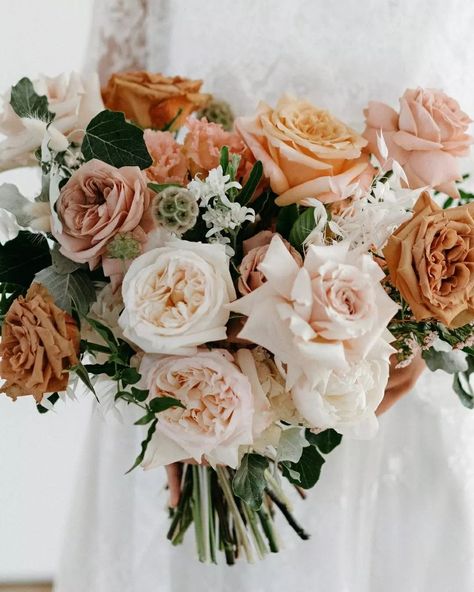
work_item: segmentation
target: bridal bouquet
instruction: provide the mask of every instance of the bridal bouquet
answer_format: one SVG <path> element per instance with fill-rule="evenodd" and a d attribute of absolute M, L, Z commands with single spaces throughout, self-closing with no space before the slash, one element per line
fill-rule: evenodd
<path fill-rule="evenodd" d="M 102 405 L 134 408 L 133 421 L 145 431 L 141 451 L 132 467 L 150 468 L 181 462 L 181 500 L 172 512 L 168 539 L 178 545 L 193 524 L 199 560 L 216 562 L 220 550 L 230 565 L 240 556 L 250 561 L 281 548 L 273 517 L 280 512 L 303 540 L 309 536 L 294 518 L 285 480 L 302 495 L 317 482 L 324 462 L 342 438 L 371 438 L 377 430 L 376 412 L 388 382 L 391 355 L 401 367 L 421 353 L 430 368 L 454 373 L 454 389 L 466 406 L 474 407 L 474 390 L 469 378 L 474 366 L 474 196 L 462 189 L 458 158 L 467 154 L 472 141 L 467 132 L 470 121 L 454 99 L 437 90 L 407 90 L 400 100 L 399 112 L 382 103 L 370 103 L 365 112 L 366 126 L 362 135 L 311 103 L 285 95 L 274 107 L 261 102 L 255 115 L 234 120 L 229 106 L 201 92 L 201 82 L 140 72 L 114 75 L 101 93 L 96 81 L 74 75 L 20 81 L 6 93 L 0 119 L 0 170 L 35 165 L 43 181 L 36 197 L 27 199 L 12 183 L 0 186 L 0 294 L 2 391 L 12 398 L 33 395 L 40 412 L 47 412 L 59 399 L 73 395 L 81 380 Z"/>

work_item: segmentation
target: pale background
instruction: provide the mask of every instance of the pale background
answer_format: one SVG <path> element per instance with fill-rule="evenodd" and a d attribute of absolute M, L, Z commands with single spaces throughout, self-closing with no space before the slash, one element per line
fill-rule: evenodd
<path fill-rule="evenodd" d="M 50 580 L 55 572 L 64 535 L 63 531 L 76 478 L 77 466 L 85 436 L 90 407 L 87 401 L 59 405 L 57 412 L 40 417 L 31 400 L 21 400 L 15 403 L 0 394 L 0 582 L 22 580 Z M 92 0 L 0 0 L 0 92 L 23 76 L 34 76 L 38 71 L 50 75 L 81 68 L 88 40 Z M 7 179 L 19 183 L 28 193 L 33 191 L 35 178 L 27 173 L 7 174 Z M 6 181 L 5 175 L 0 175 L 0 182 Z"/>

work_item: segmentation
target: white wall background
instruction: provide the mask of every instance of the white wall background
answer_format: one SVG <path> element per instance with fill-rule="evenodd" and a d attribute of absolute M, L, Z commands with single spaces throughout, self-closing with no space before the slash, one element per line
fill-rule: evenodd
<path fill-rule="evenodd" d="M 52 579 L 58 562 L 64 526 L 75 481 L 78 461 L 85 436 L 90 407 L 87 401 L 59 405 L 57 411 L 43 416 L 39 415 L 32 400 L 20 400 L 15 403 L 0 394 L 0 581 Z M 0 92 L 23 76 L 34 76 L 38 71 L 50 75 L 81 68 L 83 57 L 87 46 L 92 0 L 0 0 Z M 0 183 L 6 180 L 17 182 L 28 192 L 32 192 L 35 179 L 30 173 L 18 172 L 0 175 Z"/>

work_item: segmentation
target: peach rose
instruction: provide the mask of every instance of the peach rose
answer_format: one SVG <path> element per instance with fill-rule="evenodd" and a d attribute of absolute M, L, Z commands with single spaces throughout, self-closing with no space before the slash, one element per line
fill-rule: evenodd
<path fill-rule="evenodd" d="M 370 165 L 368 155 L 361 152 L 368 142 L 353 130 L 333 117 L 329 112 L 316 108 L 308 102 L 285 95 L 278 103 L 275 109 L 264 103 L 260 104 L 256 116 L 236 119 L 235 125 L 256 159 L 262 161 L 265 174 L 269 179 L 272 190 L 279 196 L 275 202 L 281 206 L 301 202 L 310 197 L 314 197 L 325 203 L 335 202 L 347 196 L 345 192 L 349 185 L 359 182 L 367 189 L 373 177 L 373 170 Z"/>
<path fill-rule="evenodd" d="M 243 242 L 243 248 L 244 256 L 239 267 L 240 275 L 238 282 L 238 291 L 243 296 L 260 287 L 267 280 L 259 267 L 266 255 L 272 239 L 275 234 L 270 231 L 265 230 L 248 239 Z M 286 240 L 282 239 L 284 244 L 300 267 L 303 263 L 302 257 Z"/>
<path fill-rule="evenodd" d="M 390 238 L 384 250 L 392 284 L 397 288 L 410 306 L 415 317 L 418 321 L 433 317 L 448 327 L 458 327 L 468 323 L 474 319 L 474 203 L 443 210 L 424 192 L 418 200 L 414 210 L 414 216 L 397 229 Z"/>
<path fill-rule="evenodd" d="M 52 297 L 41 284 L 33 283 L 25 297 L 20 297 L 15 300 L 8 311 L 2 329 L 2 338 L 0 346 L 0 375 L 6 381 L 0 390 L 15 400 L 19 396 L 32 395 L 39 404 L 45 393 L 51 393 L 65 390 L 69 381 L 68 369 L 78 363 L 80 337 L 78 328 L 73 318 L 55 305 Z"/>
<path fill-rule="evenodd" d="M 149 209 L 151 201 L 151 194 L 148 188 L 145 174 L 137 167 L 123 167 L 119 169 L 98 160 L 90 160 L 73 174 L 61 191 L 57 204 L 57 212 L 62 225 L 62 231 L 52 230 L 61 247 L 61 253 L 72 260 L 81 263 L 88 263 L 91 269 L 95 268 L 106 254 L 108 245 L 118 235 L 127 235 L 133 232 L 133 238 L 144 243 L 147 234 L 154 226 Z"/>
<path fill-rule="evenodd" d="M 155 74 L 144 71 L 117 73 L 112 75 L 102 93 L 105 106 L 114 111 L 122 111 L 128 119 L 136 123 L 143 128 L 153 128 L 162 129 L 171 123 L 181 109 L 181 113 L 173 123 L 173 129 L 179 128 L 191 113 L 206 106 L 212 95 L 200 93 L 202 81 L 198 80 L 191 80 L 177 76 L 173 77 L 166 77 L 159 73 Z"/>
<path fill-rule="evenodd" d="M 187 118 L 186 125 L 189 130 L 184 140 L 183 151 L 187 159 L 190 172 L 193 177 L 197 174 L 201 174 L 205 175 L 212 169 L 216 168 L 220 162 L 220 156 L 222 147 L 227 146 L 231 154 L 239 154 L 241 158 L 238 174 L 239 177 L 244 177 L 249 171 L 253 163 L 253 159 L 250 152 L 240 136 L 234 132 L 226 132 L 220 124 L 208 122 L 205 118 L 201 119 Z"/>
<path fill-rule="evenodd" d="M 182 150 L 181 145 L 176 142 L 173 134 L 169 132 L 157 131 L 146 129 L 144 132 L 144 139 L 149 153 L 153 160 L 153 165 L 146 170 L 147 175 L 150 180 L 159 184 L 174 183 L 185 185 L 187 181 L 187 162 Z"/>
<path fill-rule="evenodd" d="M 387 105 L 379 102 L 370 102 L 365 112 L 366 124 L 364 135 L 369 142 L 368 147 L 382 163 L 383 159 L 380 155 L 377 144 L 377 133 L 382 132 L 387 145 L 389 158 L 393 158 L 403 167 L 410 187 L 415 188 L 430 186 L 455 198 L 459 196 L 455 183 L 460 177 L 456 157 L 467 155 L 473 139 L 466 133 L 471 120 L 460 108 L 457 102 L 439 90 L 417 88 L 406 90 L 400 101 L 400 109 L 399 113 Z"/>

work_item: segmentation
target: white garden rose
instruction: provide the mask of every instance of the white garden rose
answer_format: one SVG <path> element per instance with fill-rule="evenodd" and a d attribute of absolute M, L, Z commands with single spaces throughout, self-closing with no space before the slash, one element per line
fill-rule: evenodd
<path fill-rule="evenodd" d="M 66 149 L 69 143 L 68 135 L 72 132 L 78 130 L 83 131 L 92 118 L 99 112 L 104 109 L 97 75 L 82 77 L 78 74 L 73 72 L 70 76 L 64 74 L 51 78 L 44 76 L 32 81 L 34 89 L 38 95 L 47 97 L 50 111 L 56 116 L 48 128 L 46 122 L 31 118 L 20 118 L 11 107 L 10 102 L 11 90 L 2 97 L 2 109 L 0 113 L 0 135 L 6 136 L 0 143 L 0 170 L 37 164 L 34 153 L 42 144 L 44 137 L 48 136 L 51 148 L 58 151 Z M 72 138 L 78 142 L 81 138 L 81 132 Z"/>
<path fill-rule="evenodd" d="M 148 251 L 133 261 L 123 280 L 122 293 L 125 308 L 118 322 L 126 338 L 147 353 L 155 353 L 188 355 L 196 352 L 196 346 L 226 338 L 226 326 L 229 316 L 228 304 L 236 297 L 224 246 L 217 244 L 205 244 L 173 239 L 165 246 Z"/>
<path fill-rule="evenodd" d="M 347 370 L 332 370 L 328 375 L 322 375 L 321 380 L 313 386 L 304 376 L 300 378 L 292 390 L 292 397 L 295 405 L 309 427 L 323 430 L 331 427 L 345 436 L 358 439 L 372 438 L 378 430 L 378 423 L 375 412 L 383 398 L 389 375 L 389 357 L 395 351 L 385 339 L 380 339 L 369 353 L 366 358 L 350 364 Z"/>
<path fill-rule="evenodd" d="M 349 251 L 347 242 L 326 246 L 309 245 L 302 267 L 298 264 L 288 251 L 280 237 L 275 236 L 259 269 L 267 279 L 263 285 L 230 305 L 231 310 L 244 314 L 248 317 L 239 337 L 260 345 L 271 351 L 280 362 L 286 365 L 287 377 L 287 388 L 291 388 L 302 374 L 312 385 L 319 381 L 322 373 L 327 373 L 331 368 L 347 370 L 350 363 L 364 358 L 381 336 L 397 310 L 397 306 L 388 296 L 380 283 L 384 276 L 383 272 L 370 256 Z"/>
<path fill-rule="evenodd" d="M 236 468 L 239 461 L 239 447 L 252 445 L 254 439 L 253 424 L 258 408 L 249 378 L 241 371 L 230 354 L 224 350 L 200 351 L 192 356 L 164 356 L 144 355 L 140 368 L 144 387 L 150 391 L 150 400 L 159 397 L 173 397 L 180 401 L 184 407 L 172 407 L 160 413 L 155 433 L 148 446 L 142 466 L 147 469 L 191 458 L 200 463 L 206 461 L 212 465 L 221 464 Z"/>

